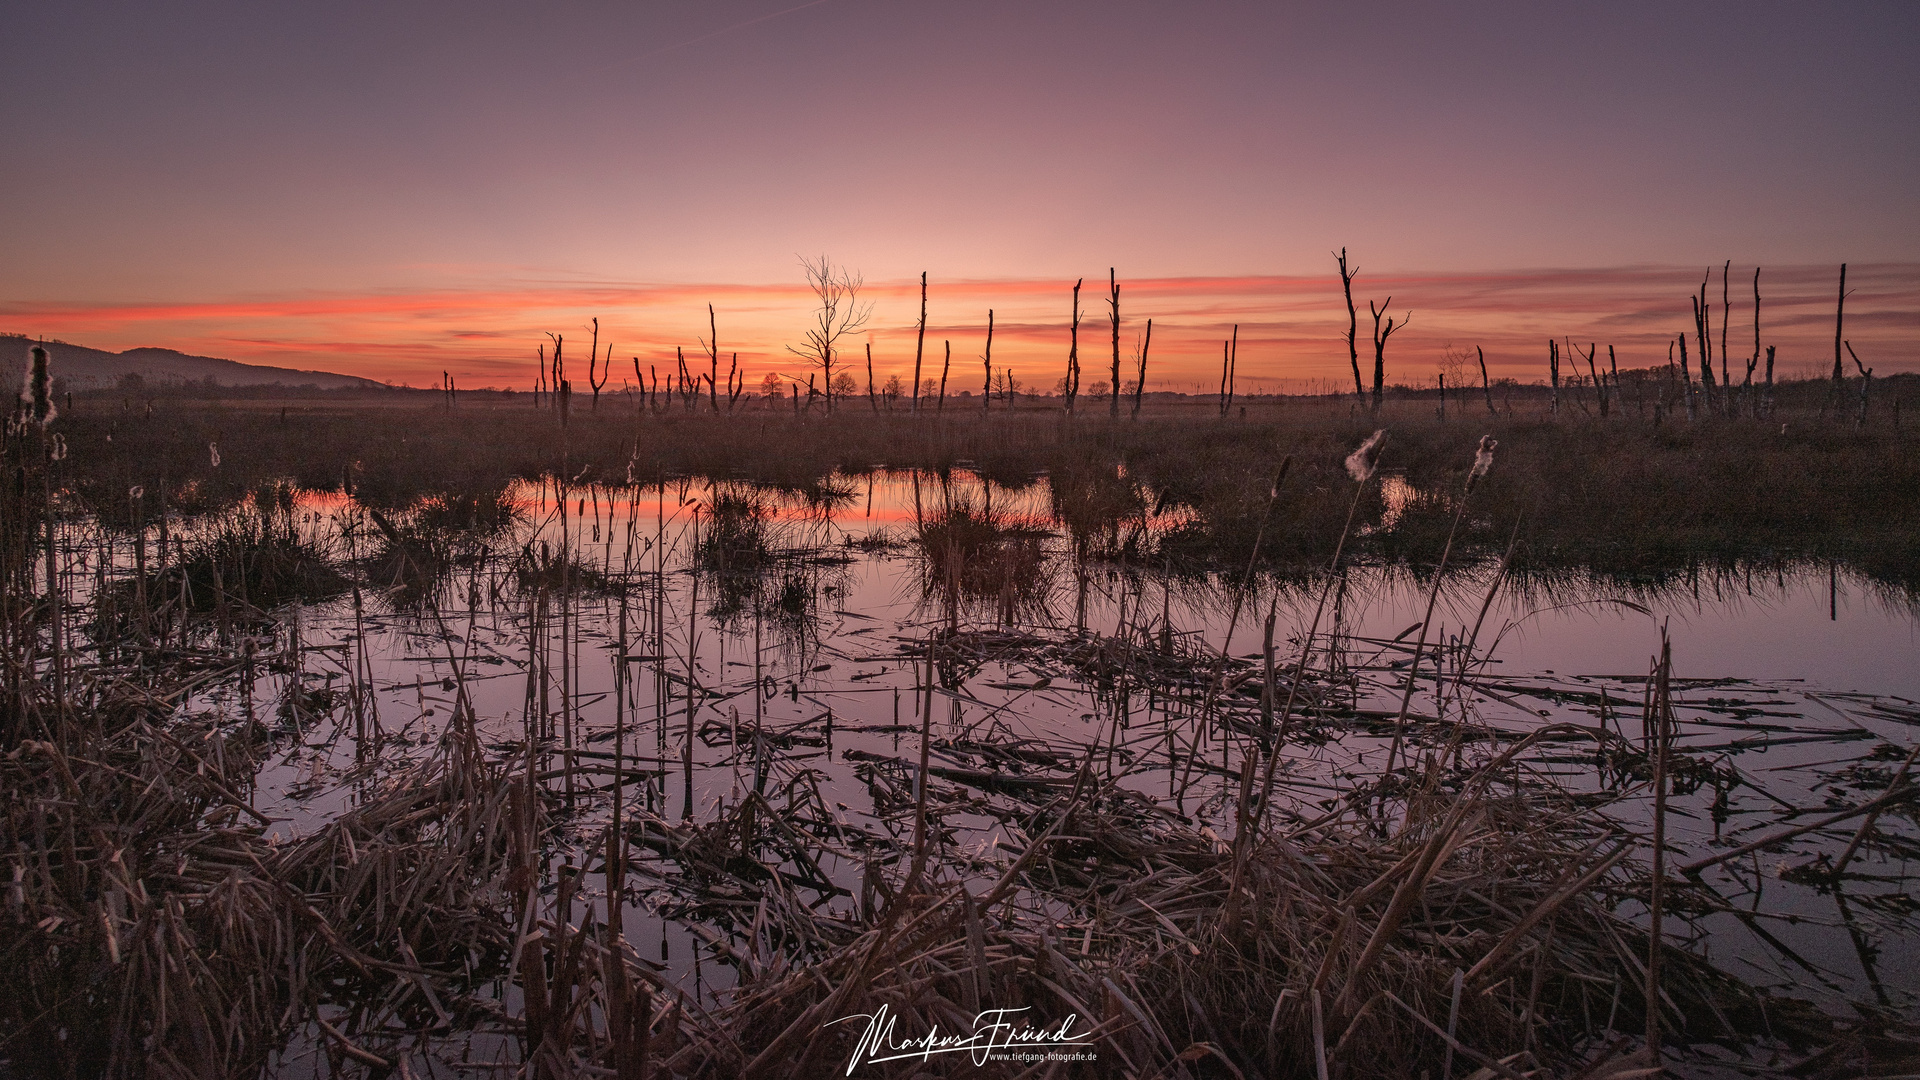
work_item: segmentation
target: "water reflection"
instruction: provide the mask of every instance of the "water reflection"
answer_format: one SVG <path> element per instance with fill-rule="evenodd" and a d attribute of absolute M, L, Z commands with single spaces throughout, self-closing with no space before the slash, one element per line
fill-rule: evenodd
<path fill-rule="evenodd" d="M 987 872 L 1020 820 L 1093 759 L 1149 804 L 1230 838 L 1241 755 L 1291 721 L 1278 760 L 1275 814 L 1309 821 L 1379 776 L 1404 736 L 1407 757 L 1436 754 L 1464 727 L 1491 744 L 1563 720 L 1603 733 L 1599 744 L 1531 759 L 1538 783 L 1612 799 L 1607 812 L 1631 818 L 1645 760 L 1633 756 L 1662 625 L 1673 638 L 1686 769 L 1674 799 L 1688 817 L 1669 834 L 1685 854 L 1752 837 L 1790 807 L 1818 807 L 1885 787 L 1920 718 L 1914 599 L 1829 565 L 1710 568 L 1634 580 L 1476 564 L 1449 570 L 1424 628 L 1431 574 L 1402 566 L 1348 566 L 1336 576 L 1200 572 L 1133 556 L 1193 522 L 1117 472 L 1065 476 L 1011 487 L 957 469 L 943 474 L 871 472 L 788 489 L 692 479 L 648 487 L 515 484 L 451 524 L 439 502 L 379 514 L 336 499 L 300 502 L 293 520 L 354 550 L 369 594 L 283 613 L 277 648 L 297 659 L 280 686 L 256 687 L 262 713 L 285 701 L 298 737 L 260 778 L 259 805 L 307 830 L 337 814 L 367 786 L 431 752 L 453 707 L 456 670 L 483 744 L 506 759 L 534 751 L 568 782 L 562 835 L 584 846 L 604 820 L 604 789 L 580 782 L 581 762 L 603 769 L 618 738 L 652 863 L 627 919 L 688 983 L 709 991 L 731 977 L 691 926 L 739 931 L 737 916 L 687 865 L 778 875 L 827 911 L 867 911 L 910 853 L 918 794 L 927 791 L 934 853 L 950 873 Z M 1752 862 L 1715 867 L 1715 887 L 1800 919 L 1785 926 L 1717 912 L 1698 919 L 1748 973 L 1785 981 L 1811 966 L 1834 998 L 1909 1001 L 1920 991 L 1920 958 L 1905 919 L 1899 838 L 1870 853 L 1878 882 L 1849 882 L 1844 896 L 1794 871 L 1834 839 L 1814 833 L 1781 867 Z M 196 708 L 254 709 L 225 686 L 204 693 Z M 1306 673 L 1290 694 L 1268 672 L 1269 640 L 1276 669 Z M 1308 663 L 1298 655 L 1324 595 L 1328 599 Z M 1430 645 L 1416 672 L 1413 641 Z"/>

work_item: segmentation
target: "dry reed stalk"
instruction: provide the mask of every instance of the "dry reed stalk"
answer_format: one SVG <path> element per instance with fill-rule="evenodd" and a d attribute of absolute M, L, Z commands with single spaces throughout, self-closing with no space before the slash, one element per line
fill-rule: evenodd
<path fill-rule="evenodd" d="M 1660 1002 L 1663 943 L 1662 923 L 1665 880 L 1665 828 L 1668 752 L 1672 722 L 1670 698 L 1671 648 L 1663 627 L 1661 653 L 1657 663 L 1653 707 L 1648 718 L 1652 731 L 1653 783 L 1654 804 L 1649 901 L 1650 923 L 1648 953 L 1646 965 L 1646 1048 L 1651 1062 L 1657 1067 L 1661 1059 L 1661 1033 Z"/>

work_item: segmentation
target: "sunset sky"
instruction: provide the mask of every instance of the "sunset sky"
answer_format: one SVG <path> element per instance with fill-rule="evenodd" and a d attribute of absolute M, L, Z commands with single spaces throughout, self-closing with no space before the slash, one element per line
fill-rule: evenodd
<path fill-rule="evenodd" d="M 1542 377 L 1547 337 L 1616 346 L 1622 368 L 1662 362 L 1706 270 L 1718 321 L 1721 264 L 1731 259 L 1731 354 L 1752 352 L 1752 270 L 1761 265 L 1762 334 L 1789 375 L 1830 367 L 1837 265 L 1850 263 L 1847 337 L 1878 373 L 1920 369 L 1920 86 L 1910 52 L 1920 35 L 1920 4 L 1087 4 L 833 0 L 680 4 L 31 4 L 5 0 L 0 129 L 14 154 L 0 181 L 0 329 L 116 350 L 142 345 L 427 384 L 449 368 L 464 385 L 527 386 L 545 332 L 583 342 L 596 315 L 624 373 L 698 347 L 714 303 L 722 344 L 754 373 L 804 370 L 781 346 L 800 342 L 808 304 L 798 259 L 822 254 L 863 274 L 876 305 L 871 340 L 881 375 L 911 367 L 918 274 L 930 274 L 929 363 L 951 339 L 958 386 L 978 382 L 987 309 L 996 311 L 995 364 L 1050 387 L 1064 357 L 1070 285 L 1083 277 L 1085 381 L 1110 345 L 1104 296 L 1109 266 L 1120 275 L 1124 352 L 1154 317 L 1152 389 L 1211 387 L 1223 338 L 1240 325 L 1239 372 L 1250 389 L 1350 384 L 1334 249 L 1351 252 L 1364 339 L 1369 298 L 1414 316 L 1388 348 L 1389 378 L 1430 382 L 1443 347 L 1484 345 L 1495 376 Z"/>

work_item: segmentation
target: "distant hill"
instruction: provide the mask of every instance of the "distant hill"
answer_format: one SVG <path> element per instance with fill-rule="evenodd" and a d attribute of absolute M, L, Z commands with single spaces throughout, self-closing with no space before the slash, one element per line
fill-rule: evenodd
<path fill-rule="evenodd" d="M 334 373 L 245 364 L 230 360 L 184 354 L 172 349 L 145 347 L 114 353 L 48 340 L 52 376 L 57 380 L 65 380 L 65 390 L 77 391 L 115 387 L 131 374 L 151 386 L 210 382 L 225 387 L 274 385 L 326 389 L 379 389 L 386 385 L 377 381 Z M 19 334 L 0 334 L 0 378 L 16 392 L 23 379 L 32 339 Z"/>

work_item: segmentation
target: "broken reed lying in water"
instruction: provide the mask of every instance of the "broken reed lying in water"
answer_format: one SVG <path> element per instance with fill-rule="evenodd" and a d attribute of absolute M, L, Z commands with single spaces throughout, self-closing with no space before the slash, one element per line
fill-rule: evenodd
<path fill-rule="evenodd" d="M 1074 1015 L 1102 1067 L 1146 1075 L 1215 1058 L 1270 1075 L 1403 1075 L 1406 1067 L 1521 1076 L 1627 1050 L 1656 982 L 1658 1029 L 1695 1038 L 1756 1033 L 1814 1041 L 1833 1032 L 1819 1017 L 1753 993 L 1673 941 L 1650 953 L 1648 933 L 1615 909 L 1648 893 L 1647 838 L 1604 823 L 1585 804 L 1510 768 L 1533 744 L 1598 741 L 1630 769 L 1649 752 L 1601 729 L 1557 724 L 1495 754 L 1440 728 L 1419 765 L 1355 789 L 1317 820 L 1260 812 L 1258 740 L 1248 740 L 1234 790 L 1242 834 L 1226 842 L 1114 783 L 1093 746 L 1065 784 L 1030 787 L 995 801 L 1012 823 L 1005 858 L 976 865 L 943 848 L 917 873 L 905 867 L 926 838 L 889 852 L 846 839 L 816 799 L 749 794 L 699 824 L 630 802 L 623 827 L 560 863 L 566 802 L 542 753 L 488 760 L 461 708 L 435 752 L 311 836 L 283 839 L 241 797 L 266 747 L 255 730 L 173 720 L 174 695 L 190 680 L 237 674 L 233 657 L 182 658 L 170 692 L 95 670 L 82 678 L 86 713 L 68 710 L 53 738 L 23 740 L 0 766 L 11 796 L 5 826 L 16 869 L 1 937 L 17 979 L 0 1020 L 12 1066 L 23 1073 L 248 1076 L 295 1032 L 337 1060 L 382 1070 L 427 1043 L 492 1032 L 497 1054 L 557 1077 L 595 1061 L 624 1075 L 825 1075 L 842 1067 L 854 1036 L 826 1022 L 887 1007 L 947 1032 L 969 1032 L 980 1008 L 1024 1008 L 1058 1019 Z M 660 974 L 585 895 L 603 874 L 628 883 L 631 846 L 678 864 L 693 893 L 685 913 L 740 978 L 724 1005 L 696 999 Z M 828 853 L 869 860 L 859 905 L 831 913 L 803 898 Z M 650 781 L 652 762 L 599 759 L 566 769 L 582 795 L 613 780 Z M 762 754 L 770 734 L 735 731 L 736 744 Z M 967 1073 L 964 1057 L 934 1060 L 936 1072 Z M 910 779 L 896 773 L 902 809 L 915 802 Z"/>
<path fill-rule="evenodd" d="M 1097 1062 L 1068 1072 L 1147 1075 L 1257 1070 L 1269 1075 L 1527 1074 L 1599 1061 L 1630 1065 L 1637 1042 L 1614 1032 L 1833 1038 L 1823 1018 L 1762 997 L 1618 913 L 1623 902 L 1670 903 L 1689 886 L 1649 867 L 1649 838 L 1600 821 L 1583 802 L 1510 766 L 1551 739 L 1594 741 L 1632 774 L 1665 770 L 1664 693 L 1649 694 L 1644 745 L 1596 728 L 1558 725 L 1496 750 L 1459 717 L 1432 724 L 1403 768 L 1358 781 L 1325 816 L 1300 821 L 1272 805 L 1267 780 L 1287 738 L 1311 734 L 1315 677 L 1304 654 L 1290 679 L 1267 668 L 1265 723 L 1250 732 L 1204 710 L 1186 764 L 1200 767 L 1200 742 L 1219 741 L 1237 830 L 1227 842 L 1118 785 L 1113 752 L 1094 743 L 1064 782 L 1032 785 L 970 776 L 1013 840 L 1002 858 L 957 853 L 933 836 L 926 745 L 934 692 L 969 636 L 952 625 L 926 645 L 920 764 L 874 762 L 916 824 L 907 843 L 849 834 L 804 787 L 754 792 L 698 821 L 668 814 L 650 785 L 673 760 L 578 753 L 572 699 L 503 755 L 487 753 L 457 674 L 453 718 L 429 759 L 375 783 L 382 746 L 363 634 L 352 640 L 354 738 L 370 769 L 353 808 L 306 838 L 280 837 L 244 796 L 275 736 L 253 715 L 221 724 L 180 717 L 179 704 L 205 687 L 300 665 L 297 633 L 278 656 L 206 624 L 247 614 L 178 608 L 171 632 L 148 612 L 91 623 L 113 636 L 57 635 L 64 593 L 7 590 L 8 729 L 3 840 L 12 876 L 0 944 L 18 978 L 0 1010 L 0 1050 L 22 1074 L 250 1076 L 292 1041 L 378 1074 L 428 1045 L 466 1042 L 536 1075 L 577 1075 L 591 1063 L 620 1075 L 823 1075 L 843 1071 L 856 1031 L 830 1021 L 887 1007 L 948 1032 L 970 1030 L 978 1009 L 1032 1007 L 1039 1015 L 1080 1018 Z M 677 865 L 690 896 L 682 915 L 737 972 L 738 986 L 722 1003 L 691 996 L 642 958 L 592 894 L 634 889 L 636 846 Z M 1196 684 L 1213 704 L 1225 657 L 1158 642 L 1139 624 L 1091 644 L 1093 660 L 1147 685 Z M 568 669 L 569 583 L 565 556 L 528 580 L 528 669 Z M 818 868 L 827 856 L 868 866 L 857 905 L 824 910 L 801 893 L 834 894 Z M 585 808 L 638 785 L 649 795 L 628 799 L 595 843 L 567 844 Z M 654 607 L 655 652 L 666 655 L 667 595 L 633 567 L 616 586 Z M 736 725 L 727 734 L 739 762 L 794 734 Z M 956 543 L 930 562 L 929 585 L 967 579 Z M 34 549 L 22 544 L 8 580 L 30 584 Z M 925 1067 L 962 1074 L 972 1062 L 955 1054 Z M 309 723 L 297 691 L 286 705 L 294 727 Z"/>

